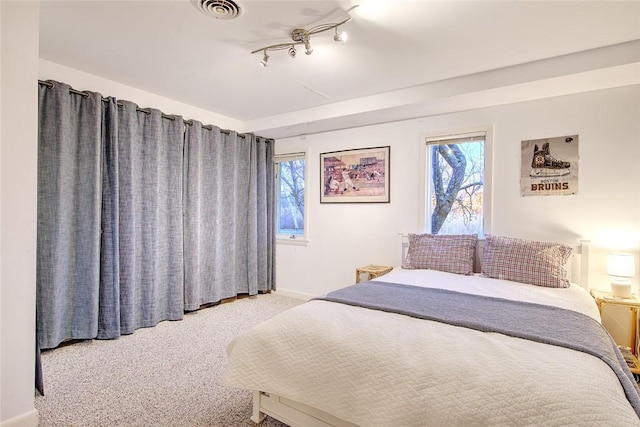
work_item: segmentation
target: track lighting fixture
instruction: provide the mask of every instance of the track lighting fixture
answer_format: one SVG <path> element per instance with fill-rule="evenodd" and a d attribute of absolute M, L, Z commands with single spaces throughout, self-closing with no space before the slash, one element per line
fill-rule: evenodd
<path fill-rule="evenodd" d="M 294 29 L 291 34 L 292 42 L 270 45 L 250 52 L 254 54 L 258 52 L 263 52 L 263 58 L 260 64 L 266 67 L 269 57 L 267 53 L 270 51 L 281 50 L 287 50 L 290 57 L 295 58 L 297 53 L 296 46 L 300 45 L 304 46 L 306 55 L 311 55 L 313 52 L 310 42 L 311 36 L 323 32 L 331 30 L 335 30 L 333 39 L 337 42 L 343 42 L 347 40 L 346 32 L 338 31 L 340 26 L 350 21 L 352 19 L 349 18 L 337 23 L 332 23 L 322 24 L 306 29 Z"/>

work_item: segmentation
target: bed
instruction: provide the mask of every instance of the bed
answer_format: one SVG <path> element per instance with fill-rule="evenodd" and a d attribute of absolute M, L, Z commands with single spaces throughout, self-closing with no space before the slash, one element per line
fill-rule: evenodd
<path fill-rule="evenodd" d="M 587 290 L 574 282 L 586 277 L 587 247 L 524 240 L 498 236 L 487 236 L 482 250 L 476 237 L 411 235 L 402 266 L 377 279 L 334 291 L 275 316 L 234 340 L 227 349 L 229 358 L 223 384 L 254 391 L 253 422 L 260 423 L 267 414 L 291 426 L 347 426 L 544 425 L 616 426 L 639 425 L 640 403 L 635 382 L 614 342 L 601 325 L 598 310 Z"/>

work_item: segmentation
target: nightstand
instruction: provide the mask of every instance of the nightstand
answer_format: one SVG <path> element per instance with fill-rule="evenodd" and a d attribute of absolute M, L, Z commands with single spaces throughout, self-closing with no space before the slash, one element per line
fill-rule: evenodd
<path fill-rule="evenodd" d="M 367 266 L 356 268 L 356 283 L 359 283 L 362 274 L 367 274 L 367 280 L 370 280 L 374 278 L 379 277 L 390 272 L 394 268 L 390 266 L 371 265 L 367 265 Z"/>
<path fill-rule="evenodd" d="M 603 306 L 610 305 L 627 307 L 635 313 L 632 320 L 631 329 L 632 335 L 634 338 L 634 342 L 631 350 L 632 352 L 635 367 L 630 367 L 631 372 L 634 374 L 640 374 L 640 362 L 636 357 L 636 347 L 637 343 L 635 342 L 636 332 L 636 327 L 638 320 L 638 312 L 640 309 L 640 298 L 633 294 L 631 298 L 626 298 L 616 297 L 610 292 L 592 289 L 590 292 L 598 307 L 600 314 L 602 315 Z"/>

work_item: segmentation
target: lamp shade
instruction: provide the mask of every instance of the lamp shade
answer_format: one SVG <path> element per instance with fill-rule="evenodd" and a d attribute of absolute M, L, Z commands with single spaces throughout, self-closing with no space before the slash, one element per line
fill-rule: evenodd
<path fill-rule="evenodd" d="M 621 277 L 635 277 L 635 263 L 633 254 L 619 253 L 609 253 L 607 260 L 607 274 L 612 276 Z"/>

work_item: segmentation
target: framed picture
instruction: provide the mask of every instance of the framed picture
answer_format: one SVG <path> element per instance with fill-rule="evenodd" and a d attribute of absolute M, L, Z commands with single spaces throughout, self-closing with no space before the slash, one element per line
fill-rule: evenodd
<path fill-rule="evenodd" d="M 521 196 L 575 195 L 578 191 L 579 151 L 579 135 L 567 135 L 565 136 L 521 141 L 521 167 L 520 188 Z"/>
<path fill-rule="evenodd" d="M 390 199 L 390 146 L 329 152 L 320 154 L 321 194 L 320 203 L 388 203 Z"/>

